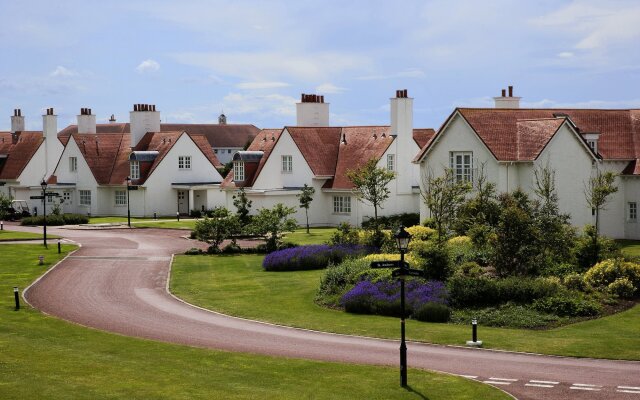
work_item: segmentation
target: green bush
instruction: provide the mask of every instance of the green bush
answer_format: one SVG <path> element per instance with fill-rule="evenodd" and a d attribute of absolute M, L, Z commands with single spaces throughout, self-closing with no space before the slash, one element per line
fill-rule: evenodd
<path fill-rule="evenodd" d="M 586 291 L 590 288 L 585 281 L 583 275 L 575 273 L 570 273 L 572 274 L 565 275 L 562 280 L 563 284 L 567 289 L 579 291 Z"/>
<path fill-rule="evenodd" d="M 607 292 L 611 294 L 615 295 L 621 298 L 632 298 L 637 289 L 629 279 L 625 277 L 619 278 L 607 286 Z"/>
<path fill-rule="evenodd" d="M 602 236 L 598 236 L 594 246 L 595 227 L 589 224 L 584 230 L 584 234 L 578 238 L 575 244 L 575 250 L 579 271 L 584 272 L 599 262 L 608 259 L 612 259 L 622 257 L 621 251 L 615 241 Z"/>
<path fill-rule="evenodd" d="M 70 225 L 88 224 L 89 223 L 89 219 L 87 216 L 79 214 L 63 214 L 63 217 L 65 224 Z"/>
<path fill-rule="evenodd" d="M 603 290 L 618 279 L 625 278 L 629 280 L 636 292 L 640 286 L 640 264 L 625 261 L 620 258 L 615 259 L 608 259 L 597 264 L 590 269 L 585 274 L 585 281 L 594 287 Z"/>
<path fill-rule="evenodd" d="M 471 307 L 493 306 L 510 302 L 522 304 L 529 304 L 534 300 L 551 296 L 559 293 L 562 288 L 559 282 L 543 278 L 519 278 L 513 277 L 502 279 L 494 279 L 483 277 L 470 277 L 462 275 L 455 275 L 448 281 L 447 285 L 452 305 L 458 308 Z"/>
<path fill-rule="evenodd" d="M 197 248 L 192 248 L 188 250 L 183 254 L 188 255 L 199 255 L 203 254 L 203 251 Z"/>
<path fill-rule="evenodd" d="M 231 242 L 230 243 L 223 247 L 222 252 L 224 254 L 235 254 L 243 252 L 242 251 L 242 249 L 237 243 Z"/>
<path fill-rule="evenodd" d="M 350 225 L 348 222 L 342 222 L 337 228 L 327 243 L 331 245 L 348 244 L 359 244 L 358 230 Z"/>
<path fill-rule="evenodd" d="M 498 297 L 501 302 L 513 302 L 523 304 L 528 304 L 534 300 L 552 296 L 558 293 L 562 289 L 559 280 L 555 280 L 543 278 L 522 278 L 511 277 L 498 280 Z"/>
<path fill-rule="evenodd" d="M 72 225 L 85 224 L 89 222 L 89 218 L 87 216 L 76 214 L 69 214 L 59 215 L 51 214 L 46 217 L 48 226 L 53 226 Z M 44 216 L 40 215 L 41 216 L 26 217 L 21 220 L 21 225 L 28 226 L 42 226 L 44 223 Z"/>
<path fill-rule="evenodd" d="M 457 269 L 457 273 L 468 277 L 477 278 L 481 276 L 484 272 L 481 266 L 477 263 L 473 261 L 468 261 L 461 264 Z"/>
<path fill-rule="evenodd" d="M 387 216 L 378 216 L 377 220 L 379 225 L 381 229 L 389 229 L 394 231 L 398 229 L 400 225 L 407 227 L 418 225 L 420 221 L 418 213 L 403 213 Z M 373 229 L 375 224 L 374 218 L 369 218 L 362 222 L 362 229 Z"/>
<path fill-rule="evenodd" d="M 482 340 L 483 335 L 482 326 L 517 328 L 520 329 L 528 329 L 543 328 L 557 323 L 562 319 L 555 315 L 543 313 L 525 306 L 512 304 L 507 304 L 499 307 L 495 307 L 480 309 L 471 309 L 453 310 L 451 318 L 452 323 L 468 325 L 474 317 L 478 320 L 479 330 L 479 339 Z"/>
<path fill-rule="evenodd" d="M 440 245 L 430 241 L 420 241 L 411 245 L 411 253 L 418 262 L 420 268 L 424 270 L 426 279 L 444 281 L 446 281 L 453 271 L 450 253 L 446 245 Z"/>
<path fill-rule="evenodd" d="M 450 301 L 453 306 L 458 308 L 467 307 L 478 307 L 496 304 L 495 297 L 498 292 L 497 280 L 483 277 L 478 278 L 474 278 L 461 275 L 454 275 L 447 283 L 447 287 L 450 297 Z"/>
<path fill-rule="evenodd" d="M 601 312 L 601 306 L 594 301 L 585 299 L 580 296 L 574 294 L 572 295 L 556 296 L 538 299 L 533 304 L 534 309 L 541 312 L 560 316 L 575 317 L 598 316 Z"/>
<path fill-rule="evenodd" d="M 335 266 L 330 265 L 326 270 L 321 278 L 319 290 L 318 292 L 319 296 L 328 296 L 341 294 L 348 287 L 352 286 L 360 280 L 361 273 L 370 270 L 370 262 L 362 259 L 349 259 Z"/>
<path fill-rule="evenodd" d="M 190 213 L 189 212 L 191 218 L 200 218 L 203 216 L 203 212 L 201 210 L 193 209 L 195 210 L 191 210 Z M 206 216 L 206 211 L 205 214 Z"/>
<path fill-rule="evenodd" d="M 423 305 L 414 311 L 412 315 L 414 319 L 425 322 L 430 322 L 443 323 L 448 322 L 451 316 L 451 309 L 446 305 L 438 303 L 432 302 L 428 302 Z"/>

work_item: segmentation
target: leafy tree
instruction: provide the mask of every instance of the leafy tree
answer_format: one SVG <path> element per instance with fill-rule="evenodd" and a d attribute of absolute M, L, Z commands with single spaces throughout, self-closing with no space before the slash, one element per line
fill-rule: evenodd
<path fill-rule="evenodd" d="M 306 184 L 305 183 L 301 190 L 301 194 L 297 195 L 300 204 L 299 207 L 305 209 L 306 221 L 306 230 L 309 234 L 309 229 L 308 210 L 312 201 L 313 201 L 313 197 L 315 193 L 315 188 Z"/>
<path fill-rule="evenodd" d="M 211 218 L 206 216 L 195 223 L 194 235 L 197 239 L 210 244 L 213 249 L 217 252 L 221 243 L 240 230 L 240 226 L 239 217 L 231 213 L 227 208 L 219 206 L 210 211 Z"/>
<path fill-rule="evenodd" d="M 382 209 L 382 205 L 389 197 L 390 191 L 387 185 L 395 178 L 395 173 L 384 168 L 377 167 L 378 159 L 372 158 L 362 166 L 354 170 L 347 171 L 347 177 L 353 183 L 355 187 L 354 191 L 358 199 L 364 203 L 370 203 L 374 208 L 375 231 L 379 230 L 378 223 L 378 208 Z"/>
<path fill-rule="evenodd" d="M 237 211 L 236 213 L 242 226 L 247 225 L 252 220 L 249 214 L 252 206 L 252 201 L 248 199 L 247 195 L 244 188 L 240 188 L 240 189 L 237 195 L 233 195 L 233 205 L 236 207 Z"/>
<path fill-rule="evenodd" d="M 0 193 L 0 220 L 4 220 L 7 218 L 9 211 L 10 206 L 11 208 L 11 198 L 2 193 Z"/>
<path fill-rule="evenodd" d="M 461 204 L 456 214 L 456 218 L 452 227 L 458 235 L 466 235 L 473 226 L 477 232 L 480 228 L 476 225 L 482 225 L 487 228 L 483 230 L 492 230 L 497 224 L 500 213 L 500 209 L 496 199 L 496 187 L 495 183 L 489 181 L 485 169 L 487 163 L 481 163 L 478 173 L 474 180 L 473 188 L 474 196 Z"/>
<path fill-rule="evenodd" d="M 454 178 L 453 169 L 447 168 L 442 176 L 435 177 L 431 170 L 424 176 L 421 191 L 421 195 L 425 204 L 430 211 L 434 227 L 439 235 L 437 239 L 441 244 L 446 239 L 447 233 L 450 229 L 459 208 L 464 201 L 466 194 L 470 192 L 472 187 L 470 183 L 466 181 L 459 181 Z"/>
<path fill-rule="evenodd" d="M 297 227 L 297 223 L 295 219 L 289 217 L 296 212 L 294 207 L 288 207 L 281 203 L 277 203 L 272 209 L 263 208 L 259 209 L 257 214 L 253 218 L 249 228 L 252 233 L 266 237 L 266 247 L 268 252 L 277 250 L 281 242 L 281 233 L 294 231 Z"/>
<path fill-rule="evenodd" d="M 587 203 L 595 213 L 595 234 L 593 238 L 594 256 L 595 254 L 594 263 L 598 258 L 598 251 L 599 219 L 600 211 L 605 209 L 604 207 L 610 199 L 610 196 L 618 191 L 618 188 L 615 181 L 617 175 L 612 172 L 601 172 L 599 169 L 596 174 L 591 177 L 587 185 L 585 185 L 585 195 Z"/>

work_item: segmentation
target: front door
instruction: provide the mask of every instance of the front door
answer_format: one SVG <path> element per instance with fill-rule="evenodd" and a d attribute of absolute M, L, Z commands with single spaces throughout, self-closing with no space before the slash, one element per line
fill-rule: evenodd
<path fill-rule="evenodd" d="M 188 198 L 188 191 L 178 190 L 178 211 L 180 214 L 185 215 L 189 213 L 188 206 L 189 201 Z"/>
<path fill-rule="evenodd" d="M 66 213 L 72 213 L 75 211 L 73 207 L 73 200 L 72 192 L 67 190 L 64 190 L 62 194 L 62 204 L 63 212 Z"/>

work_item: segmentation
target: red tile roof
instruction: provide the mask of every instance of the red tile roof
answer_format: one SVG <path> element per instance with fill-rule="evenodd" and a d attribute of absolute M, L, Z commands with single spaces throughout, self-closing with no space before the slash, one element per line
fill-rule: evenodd
<path fill-rule="evenodd" d="M 286 127 L 294 142 L 297 146 L 308 165 L 316 176 L 332 176 L 334 175 L 338 158 L 342 129 L 338 127 Z"/>
<path fill-rule="evenodd" d="M 242 182 L 235 182 L 233 179 L 233 168 L 225 177 L 221 186 L 225 188 L 230 188 L 249 187 L 253 185 L 257 177 L 261 171 L 271 152 L 275 145 L 278 141 L 282 133 L 282 129 L 264 129 L 261 130 L 247 149 L 249 151 L 262 151 L 263 155 L 255 169 L 245 167 L 245 180 Z"/>
<path fill-rule="evenodd" d="M 598 152 L 604 160 L 628 160 L 640 158 L 640 110 L 559 109 L 495 109 L 459 108 L 454 111 L 444 125 L 458 112 L 469 124 L 498 160 L 505 161 L 528 159 L 539 153 L 541 142 L 551 138 L 554 124 L 546 120 L 557 118 L 561 119 L 563 114 L 575 124 L 580 133 L 599 133 Z M 422 158 L 431 144 L 427 144 L 414 160 L 418 160 Z M 541 122 L 524 122 L 537 120 Z M 438 133 L 442 132 L 442 127 Z"/>
<path fill-rule="evenodd" d="M 435 130 L 430 128 L 420 128 L 418 129 L 413 129 L 413 136 L 414 140 L 419 147 L 422 148 L 426 145 L 431 141 L 435 134 Z"/>
<path fill-rule="evenodd" d="M 27 165 L 43 142 L 43 137 L 42 132 L 24 131 L 15 133 L 19 136 L 15 145 L 12 139 L 12 134 L 8 132 L 0 132 L 0 154 L 7 157 L 0 159 L 0 179 L 5 180 L 16 180 Z"/>
<path fill-rule="evenodd" d="M 634 160 L 629 162 L 629 163 L 621 173 L 623 175 L 640 175 L 640 159 L 636 159 Z"/>

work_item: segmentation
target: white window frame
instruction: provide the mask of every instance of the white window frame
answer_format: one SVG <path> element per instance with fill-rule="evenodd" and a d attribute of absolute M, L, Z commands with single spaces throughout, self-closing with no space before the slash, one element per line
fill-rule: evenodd
<path fill-rule="evenodd" d="M 638 218 L 638 211 L 637 202 L 628 202 L 627 205 L 627 221 L 633 223 L 637 222 Z"/>
<path fill-rule="evenodd" d="M 453 172 L 454 179 L 458 182 L 473 182 L 473 152 L 469 151 L 464 151 L 462 152 L 458 151 L 456 152 L 450 152 L 450 167 Z"/>
<path fill-rule="evenodd" d="M 387 154 L 387 170 L 390 171 L 395 171 L 395 154 Z"/>
<path fill-rule="evenodd" d="M 179 170 L 190 170 L 191 168 L 191 156 L 179 156 L 178 159 L 178 166 Z"/>
<path fill-rule="evenodd" d="M 69 157 L 69 168 L 70 172 L 77 172 L 77 157 Z"/>
<path fill-rule="evenodd" d="M 281 158 L 281 164 L 282 172 L 285 173 L 291 173 L 293 172 L 293 168 L 292 155 L 282 155 Z"/>
<path fill-rule="evenodd" d="M 139 161 L 130 161 L 130 178 L 133 180 L 140 179 L 140 166 Z"/>
<path fill-rule="evenodd" d="M 333 210 L 334 214 L 351 214 L 351 196 L 341 196 L 333 196 Z"/>
<path fill-rule="evenodd" d="M 114 195 L 115 205 L 116 206 L 127 206 L 126 190 L 116 190 Z"/>
<path fill-rule="evenodd" d="M 245 166 L 243 161 L 237 161 L 233 163 L 234 181 L 239 182 L 241 182 L 245 180 Z"/>
<path fill-rule="evenodd" d="M 79 190 L 79 205 L 82 206 L 91 206 L 91 190 Z"/>

